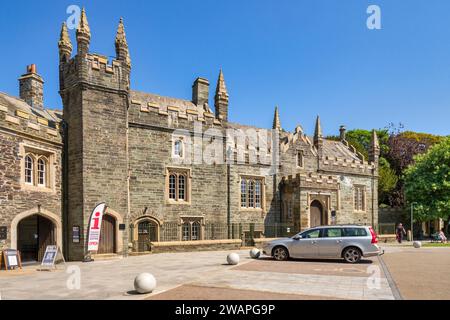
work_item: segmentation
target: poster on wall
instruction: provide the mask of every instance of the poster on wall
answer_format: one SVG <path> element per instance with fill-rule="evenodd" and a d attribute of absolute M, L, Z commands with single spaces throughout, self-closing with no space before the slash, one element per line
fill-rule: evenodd
<path fill-rule="evenodd" d="M 106 209 L 106 205 L 105 203 L 101 203 L 96 206 L 92 212 L 90 220 L 89 228 L 88 245 L 88 251 L 97 251 L 100 239 L 100 235 L 102 219 L 104 213 Z"/>

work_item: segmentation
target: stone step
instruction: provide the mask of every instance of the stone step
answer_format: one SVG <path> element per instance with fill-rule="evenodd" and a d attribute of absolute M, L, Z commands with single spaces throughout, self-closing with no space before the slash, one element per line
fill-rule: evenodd
<path fill-rule="evenodd" d="M 107 260 L 121 259 L 124 257 L 120 254 L 110 253 L 106 254 L 92 254 L 91 257 L 94 261 Z"/>

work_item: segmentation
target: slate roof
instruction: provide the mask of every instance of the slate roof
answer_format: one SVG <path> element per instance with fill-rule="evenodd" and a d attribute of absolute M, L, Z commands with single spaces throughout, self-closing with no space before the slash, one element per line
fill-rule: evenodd
<path fill-rule="evenodd" d="M 131 90 L 130 92 L 131 100 L 139 101 L 143 105 L 147 105 L 149 103 L 160 108 L 160 112 L 161 111 L 167 112 L 169 106 L 173 107 L 177 107 L 181 113 L 186 113 L 187 109 L 197 111 L 201 117 L 205 111 L 204 106 L 200 106 L 195 105 L 192 101 L 170 97 L 163 96 L 155 94 L 138 91 Z M 207 112 L 212 112 L 209 106 Z"/>
<path fill-rule="evenodd" d="M 29 105 L 23 100 L 19 98 L 11 96 L 7 94 L 0 92 L 0 105 L 4 106 L 8 108 L 8 113 L 12 115 L 18 110 L 40 117 L 44 118 L 52 122 L 59 123 L 62 119 L 62 110 L 54 110 L 46 109 L 34 108 Z"/>

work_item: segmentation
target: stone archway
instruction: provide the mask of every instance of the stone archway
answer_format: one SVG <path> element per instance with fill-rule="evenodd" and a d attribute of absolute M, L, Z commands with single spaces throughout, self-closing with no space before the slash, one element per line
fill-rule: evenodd
<path fill-rule="evenodd" d="M 53 223 L 56 244 L 63 250 L 62 243 L 62 228 L 61 217 L 45 209 L 38 207 L 31 209 L 16 215 L 13 219 L 11 223 L 11 249 L 18 249 L 18 229 L 19 223 L 23 220 L 32 216 L 37 215 L 47 219 Z"/>
<path fill-rule="evenodd" d="M 150 249 L 147 244 L 154 241 L 156 242 L 160 241 L 160 232 L 161 222 L 156 218 L 152 216 L 145 216 L 137 218 L 133 225 L 133 238 L 136 242 L 137 246 L 134 247 L 139 251 L 150 251 Z"/>
<path fill-rule="evenodd" d="M 323 217 L 324 209 L 322 203 L 318 200 L 313 200 L 310 206 L 310 227 L 312 227 L 319 226 L 323 224 Z"/>
<path fill-rule="evenodd" d="M 107 208 L 104 214 L 114 218 L 114 242 L 115 240 L 114 249 L 115 253 L 121 253 L 123 250 L 124 246 L 123 241 L 123 237 L 119 229 L 119 225 L 124 223 L 123 221 L 123 217 L 118 213 L 112 209 L 108 207 Z"/>

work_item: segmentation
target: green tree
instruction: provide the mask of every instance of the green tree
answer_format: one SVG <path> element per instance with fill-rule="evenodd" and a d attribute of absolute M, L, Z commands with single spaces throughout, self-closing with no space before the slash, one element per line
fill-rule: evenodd
<path fill-rule="evenodd" d="M 390 202 L 390 198 L 392 191 L 396 188 L 399 178 L 396 173 L 391 167 L 389 163 L 386 159 L 381 157 L 379 164 L 379 181 L 378 188 L 379 200 L 379 204 L 384 204 L 388 205 Z"/>
<path fill-rule="evenodd" d="M 414 215 L 418 221 L 425 221 L 439 218 L 448 219 L 450 215 L 450 136 L 430 148 L 427 153 L 418 155 L 414 158 L 415 162 L 404 171 L 404 181 L 405 195 L 408 203 L 416 203 L 415 208 Z"/>

